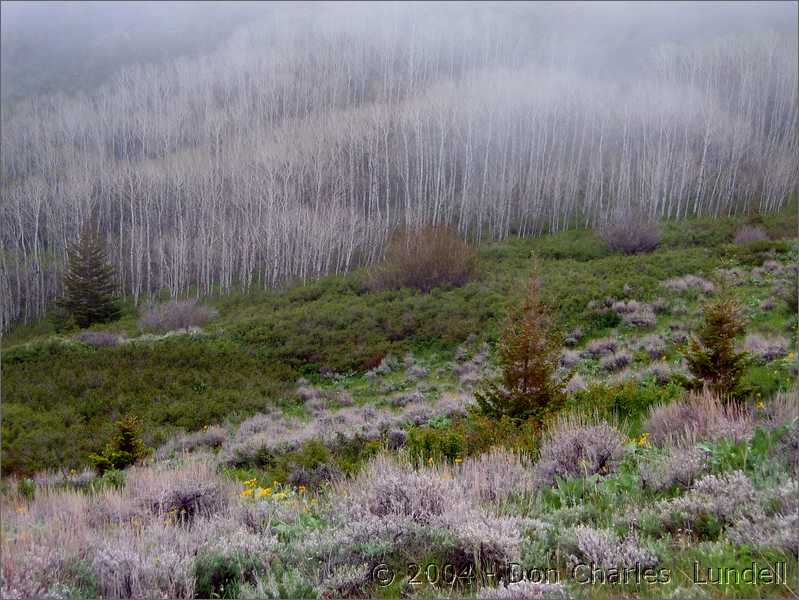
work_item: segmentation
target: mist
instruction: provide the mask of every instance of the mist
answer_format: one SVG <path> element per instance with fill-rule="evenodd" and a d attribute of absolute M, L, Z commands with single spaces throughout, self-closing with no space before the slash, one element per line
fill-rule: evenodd
<path fill-rule="evenodd" d="M 0 326 L 43 316 L 59 293 L 67 246 L 92 217 L 108 242 L 121 290 L 137 303 L 166 288 L 173 297 L 282 285 L 375 263 L 395 230 L 447 223 L 472 241 L 596 226 L 625 211 L 638 211 L 653 219 L 779 210 L 797 190 L 797 2 L 609 3 L 62 3 L 2 4 L 2 203 L 0 207 Z"/>

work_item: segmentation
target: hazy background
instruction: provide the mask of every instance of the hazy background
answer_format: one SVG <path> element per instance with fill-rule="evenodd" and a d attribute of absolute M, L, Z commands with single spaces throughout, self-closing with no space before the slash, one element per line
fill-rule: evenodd
<path fill-rule="evenodd" d="M 179 56 L 206 52 L 213 49 L 239 25 L 255 22 L 271 11 L 299 11 L 295 2 L 203 2 L 145 1 L 85 2 L 49 1 L 4 1 L 0 6 L 2 33 L 2 98 L 4 102 L 44 93 L 88 91 L 108 80 L 115 71 L 129 64 L 161 61 Z M 598 74 L 624 77 L 630 67 L 640 67 L 645 54 L 660 43 L 669 41 L 677 43 L 695 38 L 768 29 L 796 35 L 797 2 L 755 2 L 499 2 L 480 7 L 473 3 L 450 3 L 448 10 L 477 17 L 483 12 L 506 14 L 535 35 L 551 36 L 559 40 L 564 59 Z M 378 10 L 363 3 L 355 9 L 366 12 Z M 397 10 L 413 10 L 410 3 L 396 5 Z"/>
<path fill-rule="evenodd" d="M 398 229 L 445 223 L 474 241 L 597 225 L 624 211 L 638 211 L 653 219 L 777 210 L 797 191 L 797 2 L 378 3 L 4 2 L 2 6 L 2 155 L 0 159 L 0 329 L 44 315 L 60 290 L 67 245 L 91 216 L 107 241 L 121 290 L 138 302 L 159 290 L 202 295 L 309 279 L 380 260 L 387 239 Z"/>

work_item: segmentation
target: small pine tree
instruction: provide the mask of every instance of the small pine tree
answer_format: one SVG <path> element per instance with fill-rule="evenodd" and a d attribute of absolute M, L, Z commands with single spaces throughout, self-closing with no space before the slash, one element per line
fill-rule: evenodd
<path fill-rule="evenodd" d="M 144 443 L 140 436 L 140 425 L 137 418 L 129 415 L 117 421 L 115 435 L 105 449 L 102 454 L 92 454 L 88 457 L 94 465 L 99 474 L 114 469 L 120 470 L 146 457 L 152 451 Z"/>
<path fill-rule="evenodd" d="M 64 277 L 64 296 L 58 303 L 59 307 L 66 311 L 80 327 L 87 327 L 94 323 L 112 321 L 119 317 L 120 312 L 114 296 L 114 267 L 108 263 L 105 244 L 90 221 L 83 229 L 78 242 L 71 244 L 68 250 L 69 259 L 67 271 Z"/>
<path fill-rule="evenodd" d="M 738 352 L 735 348 L 735 338 L 745 331 L 745 322 L 741 314 L 741 308 L 735 299 L 725 294 L 717 300 L 707 302 L 703 308 L 704 322 L 690 342 L 686 354 L 686 358 L 690 372 L 724 398 L 736 398 L 744 393 L 741 383 L 741 377 L 750 362 L 746 352 Z"/>
<path fill-rule="evenodd" d="M 476 391 L 477 408 L 481 414 L 495 418 L 507 417 L 518 423 L 532 419 L 541 423 L 550 415 L 560 410 L 565 399 L 565 379 L 555 377 L 563 342 L 556 330 L 550 313 L 540 300 L 540 286 L 536 270 L 531 279 L 526 299 L 520 312 L 510 317 L 498 346 L 499 362 L 503 371 L 500 382 L 485 382 L 483 389 Z"/>

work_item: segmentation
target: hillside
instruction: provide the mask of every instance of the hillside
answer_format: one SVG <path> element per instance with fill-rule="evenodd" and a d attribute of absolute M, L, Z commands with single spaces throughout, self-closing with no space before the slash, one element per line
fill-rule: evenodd
<path fill-rule="evenodd" d="M 76 332 L 55 333 L 46 321 L 18 328 L 3 340 L 3 473 L 33 476 L 30 480 L 5 477 L 3 497 L 3 597 L 35 595 L 126 597 L 387 597 L 449 593 L 487 597 L 597 597 L 682 595 L 692 589 L 693 560 L 708 568 L 783 564 L 787 574 L 775 581 L 712 583 L 704 588 L 711 597 L 789 596 L 796 587 L 796 432 L 797 316 L 782 298 L 797 285 L 796 209 L 772 215 L 663 223 L 661 246 L 651 254 L 613 255 L 592 231 L 576 230 L 535 239 L 515 239 L 481 245 L 478 277 L 463 287 L 371 292 L 363 270 L 285 289 L 219 297 L 212 302 L 219 314 L 200 331 L 141 335 L 132 304 L 121 321 L 92 330 L 120 336 L 75 337 Z M 528 428 L 466 415 L 475 388 L 496 372 L 494 346 L 508 309 L 520 304 L 534 258 L 538 260 L 544 297 L 567 336 L 560 364 L 571 371 L 566 409 L 543 436 Z M 753 360 L 743 377 L 750 391 L 740 408 L 723 407 L 711 394 L 689 394 L 684 340 L 699 325 L 702 304 L 718 294 L 723 286 L 744 304 L 748 325 L 740 341 Z M 100 451 L 111 437 L 114 421 L 128 412 L 140 418 L 145 442 L 158 450 L 145 464 L 99 477 L 86 468 L 87 453 Z M 514 578 L 506 569 L 547 574 L 548 584 L 522 583 L 510 588 L 493 587 Z M 734 243 L 743 226 L 761 227 L 771 240 Z M 596 567 L 600 585 L 582 585 Z M 655 582 L 635 580 L 634 573 L 651 572 Z"/>

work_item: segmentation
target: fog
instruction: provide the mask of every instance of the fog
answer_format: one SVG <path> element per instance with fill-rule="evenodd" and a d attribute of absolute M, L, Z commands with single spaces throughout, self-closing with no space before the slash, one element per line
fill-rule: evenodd
<path fill-rule="evenodd" d="M 2 204 L 0 208 L 0 326 L 43 315 L 59 292 L 67 245 L 91 216 L 106 237 L 122 291 L 138 302 L 165 287 L 175 296 L 279 285 L 376 262 L 396 228 L 446 223 L 475 241 L 594 225 L 631 209 L 655 219 L 780 209 L 797 188 L 797 3 L 676 3 L 208 3 L 59 3 L 2 3 Z"/>

